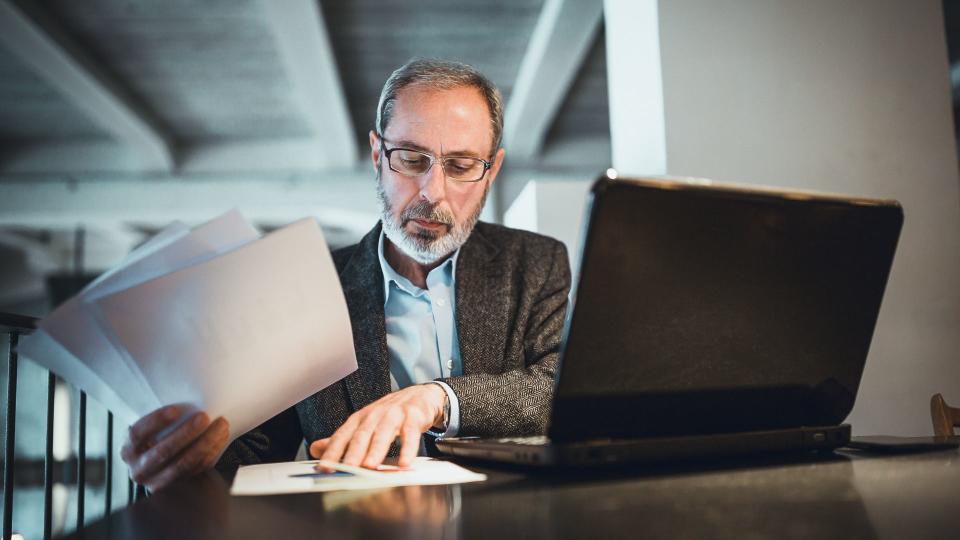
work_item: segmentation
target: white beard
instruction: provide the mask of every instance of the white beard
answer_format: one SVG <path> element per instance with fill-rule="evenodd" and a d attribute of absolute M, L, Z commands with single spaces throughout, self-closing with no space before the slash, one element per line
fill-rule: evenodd
<path fill-rule="evenodd" d="M 489 188 L 489 182 L 485 187 L 481 201 L 474 213 L 463 224 L 458 224 L 451 214 L 434 206 L 428 210 L 425 203 L 408 207 L 402 212 L 399 221 L 395 219 L 378 174 L 377 192 L 381 205 L 381 220 L 384 233 L 389 240 L 404 253 L 422 265 L 431 264 L 445 257 L 459 248 L 466 242 L 481 214 Z M 435 233 L 428 231 L 418 234 L 409 234 L 403 226 L 412 217 L 422 218 L 447 224 L 449 230 L 445 233 Z"/>

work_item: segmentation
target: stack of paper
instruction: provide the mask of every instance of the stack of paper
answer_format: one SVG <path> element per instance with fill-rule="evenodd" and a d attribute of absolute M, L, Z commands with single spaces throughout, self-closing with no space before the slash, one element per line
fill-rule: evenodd
<path fill-rule="evenodd" d="M 237 211 L 232 211 L 193 229 L 177 222 L 169 226 L 40 322 L 38 331 L 23 340 L 19 352 L 81 388 L 128 424 L 165 404 L 185 403 L 207 412 L 212 419 L 222 415 L 229 421 L 231 440 L 301 400 L 351 373 L 357 367 L 348 312 L 334 265 L 319 226 L 314 219 L 301 220 L 262 237 Z"/>

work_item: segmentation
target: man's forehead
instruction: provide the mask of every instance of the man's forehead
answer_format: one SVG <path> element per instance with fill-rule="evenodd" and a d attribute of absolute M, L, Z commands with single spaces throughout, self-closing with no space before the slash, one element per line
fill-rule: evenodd
<path fill-rule="evenodd" d="M 449 89 L 441 89 L 418 86 L 406 87 L 398 93 L 393 105 L 393 114 L 383 135 L 393 145 L 428 152 L 441 152 L 445 154 L 472 154 L 481 155 L 489 152 L 492 145 L 492 131 L 487 103 L 478 89 L 466 86 Z"/>

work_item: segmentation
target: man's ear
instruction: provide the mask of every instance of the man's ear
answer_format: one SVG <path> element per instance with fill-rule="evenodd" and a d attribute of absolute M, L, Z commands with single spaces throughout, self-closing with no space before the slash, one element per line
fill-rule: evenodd
<path fill-rule="evenodd" d="M 503 163 L 505 156 L 505 149 L 501 147 L 497 152 L 494 157 L 493 163 L 491 166 L 489 173 L 489 182 L 492 184 L 496 178 Z"/>
<path fill-rule="evenodd" d="M 380 163 L 381 147 L 379 138 L 374 130 L 370 130 L 369 135 L 369 142 L 371 149 L 371 157 L 375 172 L 377 171 Z"/>

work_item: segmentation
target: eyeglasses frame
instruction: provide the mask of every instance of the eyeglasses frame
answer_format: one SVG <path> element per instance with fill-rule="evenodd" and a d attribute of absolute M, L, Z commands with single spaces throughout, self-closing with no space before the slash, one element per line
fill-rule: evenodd
<path fill-rule="evenodd" d="M 404 176 L 410 177 L 421 176 L 428 173 L 437 162 L 441 162 L 441 168 L 444 172 L 444 177 L 454 182 L 468 184 L 482 181 L 492 166 L 494 162 L 482 158 L 471 156 L 448 156 L 438 157 L 431 153 L 424 152 L 419 150 L 402 147 L 385 148 L 386 139 L 378 133 L 376 137 L 380 140 L 381 153 L 386 156 L 386 160 L 389 168 L 393 171 Z M 393 151 L 401 150 L 410 152 L 414 152 L 429 158 L 430 164 L 424 172 L 417 175 L 408 174 L 394 169 L 390 162 L 390 157 Z M 450 177 L 443 166 L 443 163 L 448 159 L 459 159 L 465 158 L 478 160 L 483 164 L 484 168 L 480 177 L 474 180 L 461 180 Z"/>

